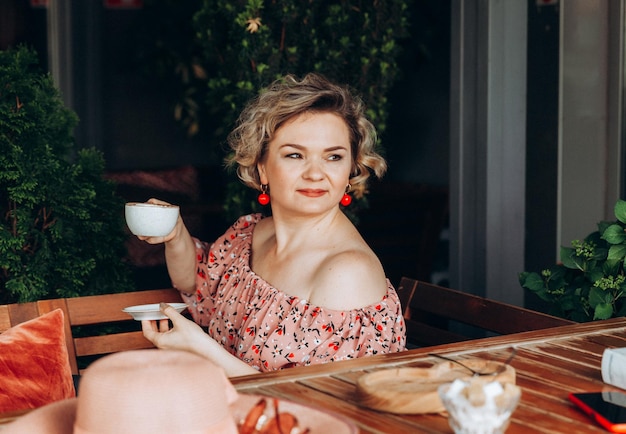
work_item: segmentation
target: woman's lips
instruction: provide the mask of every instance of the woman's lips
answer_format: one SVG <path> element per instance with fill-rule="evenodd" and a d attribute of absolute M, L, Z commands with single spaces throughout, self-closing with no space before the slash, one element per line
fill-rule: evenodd
<path fill-rule="evenodd" d="M 301 189 L 296 191 L 299 191 L 297 192 L 305 196 L 310 197 L 320 197 L 326 194 L 326 190 L 314 189 Z"/>

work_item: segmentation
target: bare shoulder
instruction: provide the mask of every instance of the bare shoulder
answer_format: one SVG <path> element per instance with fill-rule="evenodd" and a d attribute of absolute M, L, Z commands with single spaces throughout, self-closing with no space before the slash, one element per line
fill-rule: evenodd
<path fill-rule="evenodd" d="M 327 257 L 320 265 L 315 276 L 314 290 L 309 301 L 314 304 L 337 310 L 349 310 L 364 307 L 375 303 L 381 300 L 387 292 L 387 282 L 383 268 L 377 256 L 365 245 L 360 247 L 343 250 Z"/>
<path fill-rule="evenodd" d="M 257 231 L 266 231 L 270 228 L 273 227 L 273 218 L 271 216 L 260 219 L 256 224 L 254 230 Z"/>

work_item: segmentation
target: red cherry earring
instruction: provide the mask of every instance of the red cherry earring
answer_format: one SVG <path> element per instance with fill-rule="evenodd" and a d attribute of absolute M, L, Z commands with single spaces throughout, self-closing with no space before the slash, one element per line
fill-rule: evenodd
<path fill-rule="evenodd" d="M 346 188 L 346 191 L 341 199 L 340 203 L 344 206 L 348 206 L 351 204 L 352 200 L 352 197 L 347 193 L 351 190 L 351 186 L 349 183 Z"/>
<path fill-rule="evenodd" d="M 261 184 L 261 195 L 260 193 L 257 199 L 259 204 L 263 205 L 264 206 L 270 203 L 270 196 L 267 194 L 268 186 L 267 184 Z"/>

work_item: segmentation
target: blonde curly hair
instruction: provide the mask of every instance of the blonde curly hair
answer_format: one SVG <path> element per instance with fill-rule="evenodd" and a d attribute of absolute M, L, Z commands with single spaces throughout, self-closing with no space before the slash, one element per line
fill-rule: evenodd
<path fill-rule="evenodd" d="M 363 101 L 348 88 L 334 84 L 318 73 L 310 73 L 300 80 L 291 74 L 276 81 L 260 92 L 258 96 L 250 101 L 241 113 L 236 126 L 228 137 L 228 143 L 233 152 L 226 162 L 230 166 L 237 166 L 237 174 L 244 184 L 257 190 L 261 189 L 257 164 L 265 155 L 268 145 L 279 128 L 290 119 L 303 113 L 319 112 L 336 114 L 345 121 L 349 129 L 352 159 L 352 168 L 350 178 L 351 191 L 358 199 L 366 192 L 367 180 L 371 171 L 380 179 L 388 168 L 385 159 L 375 151 L 377 136 L 375 128 L 365 116 Z"/>

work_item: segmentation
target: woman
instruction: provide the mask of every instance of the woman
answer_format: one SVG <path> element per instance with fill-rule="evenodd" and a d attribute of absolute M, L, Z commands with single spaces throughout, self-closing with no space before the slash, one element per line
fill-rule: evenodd
<path fill-rule="evenodd" d="M 386 169 L 385 160 L 374 151 L 376 137 L 374 127 L 365 117 L 362 103 L 345 88 L 332 84 L 320 75 L 310 74 L 301 81 L 290 75 L 272 84 L 246 107 L 228 141 L 234 152 L 230 162 L 237 165 L 238 175 L 245 184 L 260 191 L 259 202 L 271 206 L 271 217 L 262 218 L 260 214 L 243 216 L 221 237 L 211 245 L 191 237 L 180 217 L 173 232 L 165 237 L 141 238 L 152 244 L 164 242 L 167 267 L 174 287 L 180 291 L 195 321 L 189 321 L 166 305 L 162 310 L 172 321 L 173 329 L 169 329 L 167 320 L 142 322 L 143 334 L 159 348 L 183 349 L 203 355 L 224 368 L 230 377 L 300 365 L 307 365 L 403 350 L 405 346 L 405 330 L 399 300 L 378 259 L 340 208 L 340 203 L 349 204 L 349 191 L 359 198 L 363 194 L 370 171 L 380 178 Z M 207 334 L 196 323 L 207 328 Z"/>

